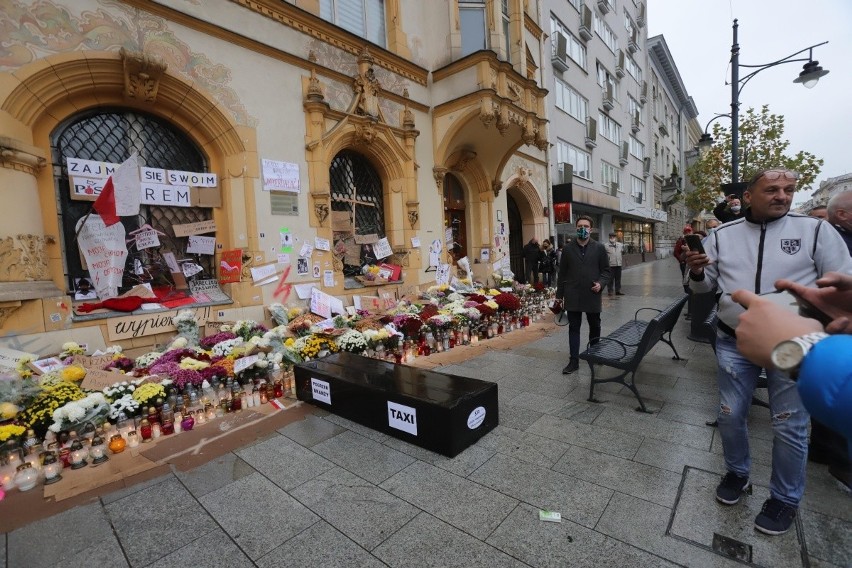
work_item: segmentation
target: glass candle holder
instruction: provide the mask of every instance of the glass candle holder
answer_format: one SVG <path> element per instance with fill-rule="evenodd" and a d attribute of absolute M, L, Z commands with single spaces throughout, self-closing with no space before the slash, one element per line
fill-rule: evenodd
<path fill-rule="evenodd" d="M 64 467 L 53 452 L 48 452 L 45 456 L 43 462 L 43 469 L 45 481 L 45 485 L 48 485 L 62 480 L 61 471 Z"/>
<path fill-rule="evenodd" d="M 70 447 L 71 452 L 70 453 L 71 469 L 79 469 L 88 465 L 88 462 L 86 461 L 87 453 L 79 440 L 75 440 Z"/>
<path fill-rule="evenodd" d="M 152 437 L 152 427 L 146 418 L 141 421 L 139 431 L 143 443 L 151 442 Z"/>
<path fill-rule="evenodd" d="M 93 439 L 89 454 L 92 459 L 92 465 L 94 466 L 102 464 L 109 459 L 106 453 L 106 447 L 102 438 L 97 434 Z"/>
<path fill-rule="evenodd" d="M 127 446 L 131 448 L 139 447 L 138 446 L 140 442 L 138 432 L 135 430 L 131 430 L 127 435 Z"/>
<path fill-rule="evenodd" d="M 23 463 L 17 467 L 17 472 L 14 479 L 15 484 L 20 491 L 27 491 L 33 488 L 37 484 L 38 478 L 38 472 L 34 469 L 30 463 Z"/>
<path fill-rule="evenodd" d="M 195 424 L 195 420 L 193 412 L 189 411 L 186 416 L 182 418 L 181 425 L 182 429 L 186 431 L 191 431 Z"/>
<path fill-rule="evenodd" d="M 109 444 L 109 448 L 112 453 L 116 454 L 120 453 L 124 451 L 127 444 L 125 439 L 119 434 L 116 434 L 111 437 Z"/>

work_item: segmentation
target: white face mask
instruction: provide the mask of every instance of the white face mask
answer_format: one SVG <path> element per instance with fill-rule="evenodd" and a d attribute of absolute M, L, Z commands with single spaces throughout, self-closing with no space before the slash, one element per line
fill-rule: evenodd
<path fill-rule="evenodd" d="M 732 206 L 730 210 L 734 213 L 739 213 L 741 209 L 741 206 Z"/>
<path fill-rule="evenodd" d="M 610 238 L 609 241 L 610 243 L 615 244 L 617 241 L 617 239 L 615 238 Z"/>

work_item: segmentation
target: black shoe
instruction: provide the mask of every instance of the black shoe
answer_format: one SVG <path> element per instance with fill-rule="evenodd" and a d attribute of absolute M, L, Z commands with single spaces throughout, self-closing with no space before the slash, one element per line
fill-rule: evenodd
<path fill-rule="evenodd" d="M 774 498 L 770 498 L 764 502 L 761 512 L 755 519 L 755 529 L 769 535 L 780 535 L 786 533 L 791 526 L 796 515 L 797 509 L 781 501 Z"/>
<path fill-rule="evenodd" d="M 829 466 L 828 471 L 831 476 L 835 478 L 844 491 L 848 493 L 852 493 L 852 467 L 848 466 L 841 466 L 837 464 L 833 464 Z"/>
<path fill-rule="evenodd" d="M 614 293 L 611 291 L 609 291 L 608 294 L 608 296 L 612 297 L 613 295 L 614 297 Z"/>
<path fill-rule="evenodd" d="M 822 446 L 810 444 L 808 449 L 808 453 L 807 457 L 808 461 L 819 464 L 823 464 L 826 465 L 832 463 L 832 451 Z"/>
<path fill-rule="evenodd" d="M 619 291 L 618 290 L 615 294 L 615 295 L 620 296 L 626 295 L 623 292 Z"/>
<path fill-rule="evenodd" d="M 716 499 L 721 503 L 727 505 L 733 505 L 738 503 L 743 492 L 749 491 L 751 485 L 748 477 L 741 477 L 732 472 L 728 472 L 717 487 L 716 494 Z"/>
<path fill-rule="evenodd" d="M 575 372 L 579 369 L 579 362 L 575 359 L 571 359 L 566 367 L 563 367 L 562 374 L 569 374 Z"/>

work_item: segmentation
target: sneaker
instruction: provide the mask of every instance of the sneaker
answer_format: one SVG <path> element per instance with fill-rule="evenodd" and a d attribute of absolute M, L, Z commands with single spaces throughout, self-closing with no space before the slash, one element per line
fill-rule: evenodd
<path fill-rule="evenodd" d="M 616 295 L 621 296 L 626 295 L 622 292 L 617 290 Z"/>
<path fill-rule="evenodd" d="M 569 364 L 562 369 L 562 374 L 569 374 L 575 372 L 579 369 L 579 363 L 577 359 L 570 359 Z"/>
<path fill-rule="evenodd" d="M 780 535 L 786 533 L 791 526 L 796 515 L 797 509 L 781 501 L 774 498 L 770 498 L 764 502 L 761 512 L 755 519 L 755 529 L 769 535 Z"/>
<path fill-rule="evenodd" d="M 727 505 L 733 505 L 738 503 L 743 492 L 750 491 L 751 484 L 747 476 L 743 477 L 739 476 L 732 472 L 728 472 L 717 487 L 716 494 L 716 499 L 721 503 Z"/>

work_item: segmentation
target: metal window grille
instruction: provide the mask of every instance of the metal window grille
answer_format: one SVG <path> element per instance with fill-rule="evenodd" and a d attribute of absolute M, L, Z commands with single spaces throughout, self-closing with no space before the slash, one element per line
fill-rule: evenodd
<path fill-rule="evenodd" d="M 66 157 L 106 162 L 120 163 L 127 159 L 134 150 L 138 152 L 140 165 L 154 168 L 198 172 L 207 172 L 206 161 L 197 146 L 185 135 L 168 123 L 150 115 L 118 109 L 100 109 L 76 115 L 55 130 L 52 136 L 52 159 L 60 225 L 62 232 L 65 268 L 69 289 L 74 289 L 74 279 L 88 276 L 82 268 L 81 256 L 75 237 L 76 222 L 90 211 L 92 202 L 71 200 Z M 175 238 L 172 225 L 212 219 L 212 210 L 208 208 L 193 208 L 150 206 L 142 205 L 139 218 L 127 217 L 120 219 L 129 233 L 145 221 L 168 236 L 161 239 L 161 250 L 174 252 L 178 259 L 185 258 L 188 238 Z M 209 274 L 213 274 L 213 256 L 197 255 L 194 259 Z M 125 269 L 125 289 L 135 283 L 127 277 L 132 274 L 131 257 Z"/>
<path fill-rule="evenodd" d="M 353 151 L 345 150 L 337 154 L 330 165 L 330 178 L 332 207 L 332 211 L 347 211 L 354 216 L 355 233 L 360 235 L 377 234 L 381 237 L 385 236 L 383 190 L 381 179 L 376 171 L 365 157 Z"/>

